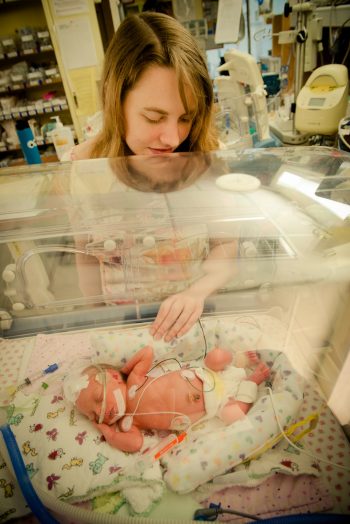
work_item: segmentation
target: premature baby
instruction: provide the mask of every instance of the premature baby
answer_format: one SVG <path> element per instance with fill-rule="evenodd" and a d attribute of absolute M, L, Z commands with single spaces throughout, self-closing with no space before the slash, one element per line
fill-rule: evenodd
<path fill-rule="evenodd" d="M 64 389 L 66 397 L 75 403 L 78 410 L 89 418 L 103 435 L 109 444 L 123 451 L 134 452 L 141 449 L 143 442 L 142 430 L 152 429 L 167 430 L 184 430 L 199 420 L 217 416 L 227 425 L 241 419 L 249 410 L 256 398 L 258 385 L 269 377 L 269 367 L 260 360 L 254 351 L 246 352 L 241 359 L 232 365 L 233 356 L 230 351 L 219 348 L 215 348 L 206 355 L 203 367 L 184 367 L 171 371 L 162 371 L 162 363 L 153 366 L 153 350 L 149 345 L 140 350 L 119 370 L 107 365 L 93 365 L 83 370 L 79 377 L 72 375 L 65 378 Z M 253 368 L 252 372 L 247 376 L 244 367 Z"/>

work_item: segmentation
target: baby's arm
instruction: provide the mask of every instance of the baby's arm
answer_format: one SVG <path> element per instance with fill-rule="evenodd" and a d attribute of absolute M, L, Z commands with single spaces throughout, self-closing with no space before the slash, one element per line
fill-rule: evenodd
<path fill-rule="evenodd" d="M 114 425 L 100 424 L 94 423 L 95 427 L 100 431 L 106 440 L 108 444 L 115 448 L 125 452 L 135 452 L 140 450 L 142 446 L 143 442 L 143 436 L 139 428 L 132 426 L 130 430 L 126 432 L 119 431 L 118 426 Z"/>
<path fill-rule="evenodd" d="M 153 359 L 153 350 L 151 346 L 145 346 L 134 355 L 120 370 L 123 373 L 130 376 L 131 379 L 133 376 L 144 377 L 150 369 L 152 365 Z"/>

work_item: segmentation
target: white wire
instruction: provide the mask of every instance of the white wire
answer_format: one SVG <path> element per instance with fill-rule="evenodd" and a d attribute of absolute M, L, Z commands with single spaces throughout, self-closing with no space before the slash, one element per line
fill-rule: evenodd
<path fill-rule="evenodd" d="M 271 401 L 272 406 L 274 413 L 278 426 L 286 441 L 294 448 L 300 452 L 303 453 L 317 461 L 320 462 L 335 466 L 346 471 L 350 471 L 350 468 L 333 462 L 331 462 L 314 455 L 310 452 L 304 449 L 299 447 L 292 442 L 287 435 L 284 430 L 279 420 L 273 398 L 273 393 L 271 388 L 267 387 Z"/>
<path fill-rule="evenodd" d="M 136 412 L 125 413 L 125 416 L 130 416 L 134 417 L 135 415 L 138 416 L 152 415 L 165 414 L 172 414 L 184 416 L 184 417 L 189 418 L 188 416 L 183 413 L 174 411 L 159 411 L 153 412 L 149 411 L 151 412 L 140 412 L 134 413 Z"/>
<path fill-rule="evenodd" d="M 173 411 L 165 412 L 158 412 L 140 413 L 136 413 L 136 412 L 141 401 L 145 393 L 146 389 L 158 379 L 162 378 L 167 374 L 171 373 L 171 371 L 167 372 L 165 372 L 165 373 L 154 378 L 148 382 L 143 389 L 135 407 L 133 412 L 131 413 L 126 413 L 125 415 L 133 417 L 136 415 L 136 416 L 141 415 L 152 414 L 171 414 L 180 415 L 186 417 L 188 416 L 183 413 L 179 412 L 171 412 Z"/>

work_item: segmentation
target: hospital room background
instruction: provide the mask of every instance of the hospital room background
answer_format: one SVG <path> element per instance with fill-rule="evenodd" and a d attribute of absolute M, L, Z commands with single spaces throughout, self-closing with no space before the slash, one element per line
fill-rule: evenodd
<path fill-rule="evenodd" d="M 221 147 L 212 153 L 183 153 L 160 158 L 126 157 L 65 162 L 60 159 L 72 146 L 97 134 L 101 128 L 100 81 L 105 50 L 122 19 L 141 10 L 145 2 L 129 0 L 1 0 L 0 11 L 0 523 L 184 523 L 209 520 L 227 522 L 348 522 L 350 511 L 350 111 L 349 98 L 350 2 L 339 0 L 160 0 L 152 4 L 177 18 L 196 39 L 206 59 L 215 95 L 215 120 Z M 141 450 L 133 452 L 115 448 L 78 408 L 67 384 L 87 384 L 85 370 L 93 366 L 102 392 L 101 401 L 106 417 L 110 369 L 121 369 L 151 345 L 154 358 L 139 388 L 141 393 L 129 388 L 125 400 L 114 391 L 115 404 L 129 422 L 142 416 L 142 401 L 163 381 L 170 419 L 169 428 L 144 428 Z M 187 333 L 170 341 L 153 339 L 149 329 L 164 299 L 185 289 L 204 276 L 208 266 L 228 277 L 205 301 L 203 313 Z M 223 415 L 240 394 L 250 406 L 247 412 L 229 420 Z M 189 411 L 203 401 L 207 414 L 195 420 L 177 408 L 181 394 Z M 208 365 L 217 349 L 230 356 L 225 368 Z M 209 253 L 218 246 L 223 250 L 212 266 L 205 263 Z M 226 246 L 237 246 L 233 259 L 226 256 Z M 166 387 L 174 376 L 181 387 Z M 131 409 L 134 394 L 139 400 Z"/>

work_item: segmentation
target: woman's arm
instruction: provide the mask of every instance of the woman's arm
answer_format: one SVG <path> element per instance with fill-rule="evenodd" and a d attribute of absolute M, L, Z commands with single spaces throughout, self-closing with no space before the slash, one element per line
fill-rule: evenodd
<path fill-rule="evenodd" d="M 175 337 L 179 337 L 186 333 L 200 317 L 203 311 L 205 299 L 212 293 L 224 285 L 235 275 L 235 268 L 234 262 L 237 252 L 237 241 L 218 245 L 212 249 L 207 258 L 203 263 L 202 267 L 205 274 L 191 285 L 188 289 L 169 297 L 163 301 L 160 307 L 156 318 L 150 330 L 152 336 L 159 341 L 163 336 L 165 341 L 170 341 Z"/>

